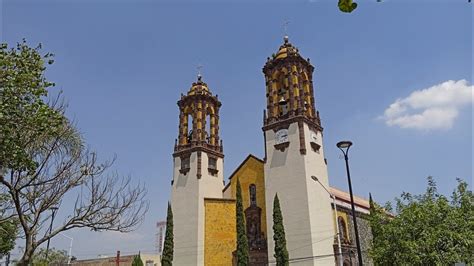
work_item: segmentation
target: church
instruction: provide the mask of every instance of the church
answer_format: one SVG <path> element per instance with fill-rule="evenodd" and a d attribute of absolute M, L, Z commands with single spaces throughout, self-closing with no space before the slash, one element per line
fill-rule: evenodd
<path fill-rule="evenodd" d="M 329 185 L 327 162 L 324 155 L 323 130 L 319 113 L 316 108 L 313 84 L 313 74 L 314 68 L 309 59 L 304 59 L 286 36 L 276 53 L 269 57 L 263 68 L 265 83 L 262 87 L 262 95 L 266 95 L 266 109 L 263 115 L 264 159 L 250 154 L 228 178 L 228 182 L 224 182 L 224 150 L 219 131 L 219 110 L 222 104 L 200 75 L 186 94 L 182 94 L 178 102 L 179 110 L 179 133 L 175 143 L 173 156 L 174 166 L 171 184 L 171 200 L 174 228 L 174 265 L 182 266 L 195 265 L 235 265 L 236 235 L 236 184 L 240 180 L 246 223 L 246 231 L 249 244 L 250 265 L 275 265 L 272 220 L 274 196 L 278 194 L 283 218 L 288 252 L 291 265 L 356 265 L 357 261 L 349 194 Z M 369 202 L 363 198 L 354 196 L 364 264 L 371 264 L 366 255 L 371 236 L 367 221 L 362 218 L 369 213 Z"/>

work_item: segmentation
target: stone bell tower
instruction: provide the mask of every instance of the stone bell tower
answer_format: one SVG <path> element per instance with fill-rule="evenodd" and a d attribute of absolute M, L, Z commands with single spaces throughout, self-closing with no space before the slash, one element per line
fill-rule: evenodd
<path fill-rule="evenodd" d="M 286 35 L 277 53 L 268 59 L 263 69 L 266 85 L 267 108 L 264 115 L 264 130 L 266 160 L 264 169 L 265 175 L 267 218 L 267 233 L 272 234 L 273 221 L 272 217 L 274 196 L 278 193 L 285 227 L 287 247 L 292 265 L 334 265 L 333 247 L 334 235 L 334 226 L 330 198 L 322 186 L 312 180 L 310 176 L 315 176 L 328 188 L 328 177 L 323 148 L 321 123 L 319 113 L 316 109 L 313 88 L 313 67 L 308 59 L 304 59 L 299 53 L 298 49 L 290 43 Z M 268 256 L 270 263 L 275 261 L 273 239 L 268 236 Z"/>
<path fill-rule="evenodd" d="M 222 198 L 223 180 L 223 147 L 219 137 L 219 110 L 221 104 L 217 96 L 212 94 L 206 83 L 202 81 L 202 77 L 198 74 L 198 80 L 194 82 L 186 95 L 182 94 L 178 104 L 180 113 L 179 118 L 179 136 L 175 143 L 173 156 L 174 164 L 172 187 L 172 206 L 174 221 L 174 265 L 204 265 L 204 198 Z"/>

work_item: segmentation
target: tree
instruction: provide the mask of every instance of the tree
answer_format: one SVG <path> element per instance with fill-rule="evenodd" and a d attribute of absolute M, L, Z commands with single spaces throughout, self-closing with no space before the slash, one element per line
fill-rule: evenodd
<path fill-rule="evenodd" d="M 428 177 L 428 187 L 422 195 L 413 195 L 403 192 L 400 198 L 396 198 L 396 213 L 394 217 L 387 215 L 386 210 L 392 210 L 388 203 L 384 209 L 374 203 L 373 210 L 369 217 L 370 224 L 374 233 L 373 244 L 369 253 L 376 264 L 385 265 L 453 265 L 457 262 L 473 263 L 474 259 L 474 215 L 474 197 L 472 191 L 468 190 L 467 183 L 458 178 L 458 184 L 452 195 L 450 200 L 437 192 L 436 184 L 432 177 Z"/>
<path fill-rule="evenodd" d="M 15 239 L 16 241 L 18 227 L 16 222 L 12 219 L 11 220 L 0 223 L 0 258 L 6 255 L 14 248 L 15 244 Z"/>
<path fill-rule="evenodd" d="M 275 246 L 274 249 L 275 253 L 274 256 L 276 260 L 277 266 L 289 266 L 289 256 L 286 245 L 286 240 L 282 214 L 280 207 L 279 199 L 277 193 L 274 198 L 273 215 L 273 233 L 274 233 L 273 237 Z"/>
<path fill-rule="evenodd" d="M 47 259 L 46 258 L 46 249 L 44 248 L 40 248 L 34 253 L 32 261 L 32 265 L 38 266 L 59 265 L 64 265 L 68 263 L 69 257 L 66 250 L 57 250 L 53 248 L 49 249 Z"/>
<path fill-rule="evenodd" d="M 18 224 L 15 218 L 3 219 L 4 214 L 3 213 L 3 207 L 7 203 L 8 197 L 7 195 L 0 194 L 0 232 L 0 258 L 7 255 L 14 247 L 18 231 Z"/>
<path fill-rule="evenodd" d="M 164 266 L 172 266 L 174 245 L 173 237 L 174 239 L 173 228 L 173 216 L 172 209 L 170 203 L 168 203 L 166 226 L 166 227 L 164 244 L 161 263 Z"/>
<path fill-rule="evenodd" d="M 338 0 L 338 6 L 340 10 L 341 11 L 346 13 L 350 13 L 357 8 L 357 3 L 352 0 Z M 377 0 L 375 1 L 379 3 L 383 1 L 381 0 Z M 471 0 L 468 0 L 469 3 L 471 3 Z"/>
<path fill-rule="evenodd" d="M 138 255 L 134 256 L 132 263 L 132 266 L 142 266 L 144 265 L 141 258 L 140 253 Z"/>
<path fill-rule="evenodd" d="M 24 240 L 24 251 L 18 265 L 26 265 L 31 263 L 33 253 L 40 245 L 61 232 L 74 228 L 86 227 L 96 231 L 109 230 L 124 232 L 132 231 L 142 220 L 149 204 L 143 199 L 147 191 L 141 186 L 133 186 L 128 178 L 123 178 L 107 172 L 114 160 L 100 163 L 96 154 L 85 147 L 84 141 L 72 122 L 65 117 L 65 106 L 59 96 L 52 98 L 47 95 L 54 84 L 46 80 L 44 74 L 46 69 L 45 65 L 53 63 L 52 54 L 41 55 L 41 46 L 30 48 L 24 40 L 13 48 L 9 49 L 6 44 L 0 44 L 0 126 L 0 190 L 0 194 L 8 196 L 6 203 L 2 208 L 2 220 L 15 219 L 19 222 L 20 235 Z M 61 201 L 65 197 L 76 197 L 71 213 L 63 212 L 65 219 L 51 230 L 44 230 L 51 222 L 51 208 L 58 208 L 61 214 Z"/>
<path fill-rule="evenodd" d="M 8 254 L 15 246 L 16 237 L 17 237 L 18 226 L 14 219 L 12 219 L 7 221 L 3 221 L 0 225 L 0 258 Z"/>
<path fill-rule="evenodd" d="M 384 220 L 388 218 L 387 214 L 383 211 L 379 212 L 378 211 L 376 204 L 373 199 L 371 193 L 369 193 L 369 207 L 370 215 L 375 216 L 377 216 L 377 220 L 383 221 L 381 220 L 384 219 Z M 377 231 L 379 230 L 378 225 L 374 224 L 374 227 L 370 227 L 373 239 L 377 236 Z M 370 218 L 369 221 L 371 220 Z"/>
<path fill-rule="evenodd" d="M 350 13 L 351 12 L 357 8 L 357 3 L 353 2 L 353 0 L 339 0 L 338 2 L 338 6 L 340 10 L 341 11 L 346 13 Z"/>
<path fill-rule="evenodd" d="M 242 197 L 241 187 L 239 179 L 237 179 L 236 196 L 236 220 L 237 242 L 237 249 L 236 253 L 237 261 L 237 265 L 241 266 L 245 266 L 249 264 L 249 250 L 248 241 L 246 233 L 246 229 L 244 212 L 243 208 Z"/>

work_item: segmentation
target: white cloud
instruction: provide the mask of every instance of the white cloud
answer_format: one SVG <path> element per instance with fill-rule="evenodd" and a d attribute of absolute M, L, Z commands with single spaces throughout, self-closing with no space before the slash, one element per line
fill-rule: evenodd
<path fill-rule="evenodd" d="M 466 80 L 462 80 L 456 81 L 450 80 L 425 89 L 413 91 L 407 98 L 398 99 L 387 108 L 381 117 L 388 126 L 398 126 L 402 128 L 418 129 L 419 130 L 450 129 L 458 115 L 461 108 L 474 102 L 474 94 L 473 85 L 469 86 Z"/>

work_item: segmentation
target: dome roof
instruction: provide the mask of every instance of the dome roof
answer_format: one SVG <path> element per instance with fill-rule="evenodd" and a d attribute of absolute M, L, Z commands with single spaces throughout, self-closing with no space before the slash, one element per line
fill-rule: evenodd
<path fill-rule="evenodd" d="M 311 70 L 315 68 L 310 64 L 310 59 L 305 59 L 301 56 L 297 47 L 293 46 L 289 41 L 288 36 L 284 36 L 284 42 L 278 49 L 277 53 L 272 54 L 272 57 L 267 57 L 267 60 L 263 68 L 263 72 L 266 73 L 269 71 L 271 72 L 273 68 L 279 65 L 284 64 L 288 61 L 293 61 L 295 60 L 302 63 L 305 67 L 309 67 Z"/>
<path fill-rule="evenodd" d="M 292 45 L 289 41 L 288 36 L 285 36 L 284 38 L 284 42 L 280 47 L 278 51 L 275 55 L 273 59 L 282 59 L 292 55 L 299 55 L 299 52 L 297 48 Z"/>
<path fill-rule="evenodd" d="M 206 83 L 202 81 L 202 76 L 200 75 L 198 75 L 198 79 L 195 83 L 194 81 L 187 95 L 195 95 L 199 94 L 208 95 L 212 95 Z"/>

